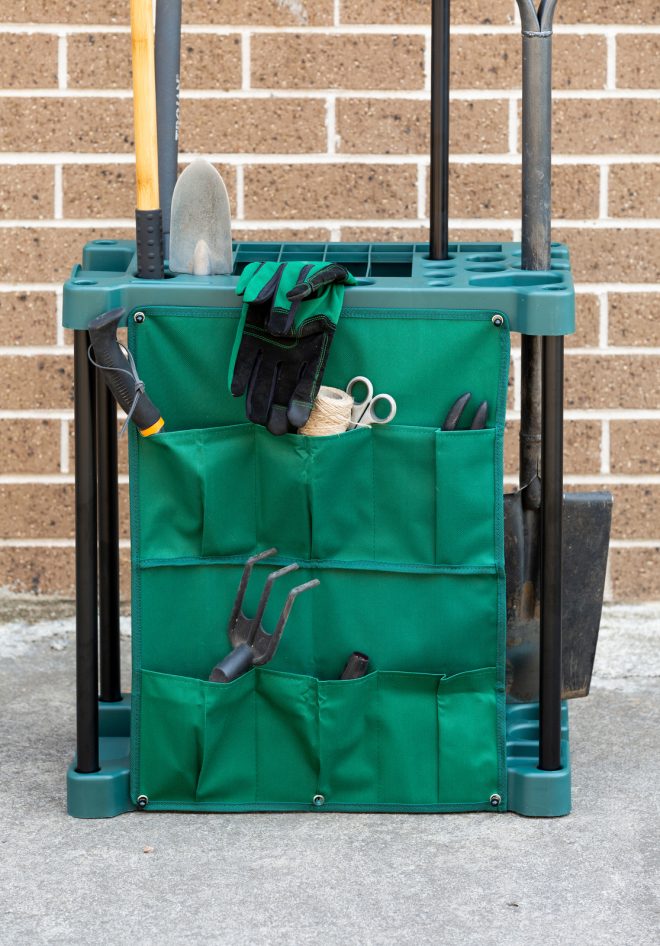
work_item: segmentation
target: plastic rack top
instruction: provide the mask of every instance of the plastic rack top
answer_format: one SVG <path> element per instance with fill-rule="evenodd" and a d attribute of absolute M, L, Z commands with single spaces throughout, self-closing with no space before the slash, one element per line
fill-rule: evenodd
<path fill-rule="evenodd" d="M 85 245 L 82 265 L 77 264 L 64 287 L 63 326 L 69 329 L 85 329 L 91 320 L 107 309 L 123 306 L 128 310 L 151 305 L 180 305 L 225 308 L 238 307 L 235 289 L 238 275 L 249 262 L 265 260 L 287 261 L 341 261 L 359 280 L 359 284 L 346 290 L 345 308 L 474 309 L 495 310 L 507 316 L 512 331 L 534 335 L 564 335 L 574 332 L 574 292 L 567 246 L 553 242 L 551 271 L 522 271 L 520 243 L 450 243 L 448 260 L 430 260 L 428 243 L 280 243 L 259 242 L 235 243 L 233 275 L 205 277 L 167 273 L 165 280 L 145 280 L 136 278 L 135 243 L 121 240 L 96 240 Z"/>

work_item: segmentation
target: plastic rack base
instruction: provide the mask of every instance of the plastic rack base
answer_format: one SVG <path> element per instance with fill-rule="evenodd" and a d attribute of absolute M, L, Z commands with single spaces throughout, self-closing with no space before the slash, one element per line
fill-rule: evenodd
<path fill-rule="evenodd" d="M 571 800 L 568 724 L 568 709 L 565 702 L 562 707 L 562 769 L 548 772 L 537 769 L 539 713 L 538 702 L 507 705 L 508 810 L 523 816 L 538 817 L 558 817 L 570 813 Z M 75 758 L 67 772 L 67 811 L 73 817 L 95 819 L 112 817 L 136 809 L 129 795 L 131 696 L 127 693 L 118 703 L 99 703 L 99 729 L 100 771 L 83 775 L 75 770 Z"/>

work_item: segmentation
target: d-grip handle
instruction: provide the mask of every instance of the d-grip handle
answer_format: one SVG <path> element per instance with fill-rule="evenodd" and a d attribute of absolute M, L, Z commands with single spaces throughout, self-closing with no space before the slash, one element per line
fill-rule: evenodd
<path fill-rule="evenodd" d="M 117 340 L 117 328 L 126 311 L 124 308 L 117 308 L 104 313 L 92 321 L 89 326 L 89 333 L 96 363 L 102 369 L 105 382 L 122 408 L 133 420 L 143 436 L 149 436 L 157 432 L 163 427 L 164 421 L 159 411 L 146 394 L 129 361 L 123 353 Z"/>

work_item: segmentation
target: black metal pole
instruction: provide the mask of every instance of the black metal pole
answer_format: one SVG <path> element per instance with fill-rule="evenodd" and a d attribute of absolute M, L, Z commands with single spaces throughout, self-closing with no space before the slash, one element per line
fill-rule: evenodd
<path fill-rule="evenodd" d="M 97 510 L 95 420 L 95 371 L 88 359 L 89 336 L 86 330 L 77 330 L 74 334 L 74 418 L 75 440 L 75 542 L 76 620 L 76 707 L 77 729 L 77 772 L 90 773 L 99 771 L 99 756 L 98 739 L 99 734 L 97 689 L 98 683 L 97 578 Z"/>
<path fill-rule="evenodd" d="M 430 258 L 440 260 L 448 259 L 448 200 L 449 152 L 450 26 L 450 0 L 432 0 L 431 79 L 431 140 L 430 175 Z"/>
<path fill-rule="evenodd" d="M 540 735 L 539 768 L 545 770 L 561 769 L 562 616 L 562 523 L 563 501 L 563 336 L 553 337 L 545 336 L 543 340 L 543 403 L 541 478 L 542 483 L 540 661 Z"/>
<path fill-rule="evenodd" d="M 118 483 L 117 446 L 117 416 L 116 401 L 101 377 L 97 374 L 96 385 L 97 423 L 98 506 L 99 575 L 100 656 L 100 700 L 106 702 L 121 701 L 120 672 L 120 646 L 119 623 L 120 616 L 119 569 Z"/>

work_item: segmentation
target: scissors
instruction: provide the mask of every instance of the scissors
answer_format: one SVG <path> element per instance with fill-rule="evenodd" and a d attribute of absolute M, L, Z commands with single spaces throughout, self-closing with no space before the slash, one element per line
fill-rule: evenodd
<path fill-rule="evenodd" d="M 364 376 L 357 376 L 348 383 L 346 393 L 351 397 L 353 388 L 360 383 L 366 387 L 366 397 L 360 401 L 355 400 L 352 408 L 350 429 L 360 426 L 370 426 L 374 424 L 387 424 L 396 416 L 397 407 L 396 402 L 390 394 L 380 394 L 374 395 L 374 390 L 372 382 Z M 390 406 L 387 416 L 382 417 L 377 415 L 375 411 L 376 404 L 383 402 Z"/>

